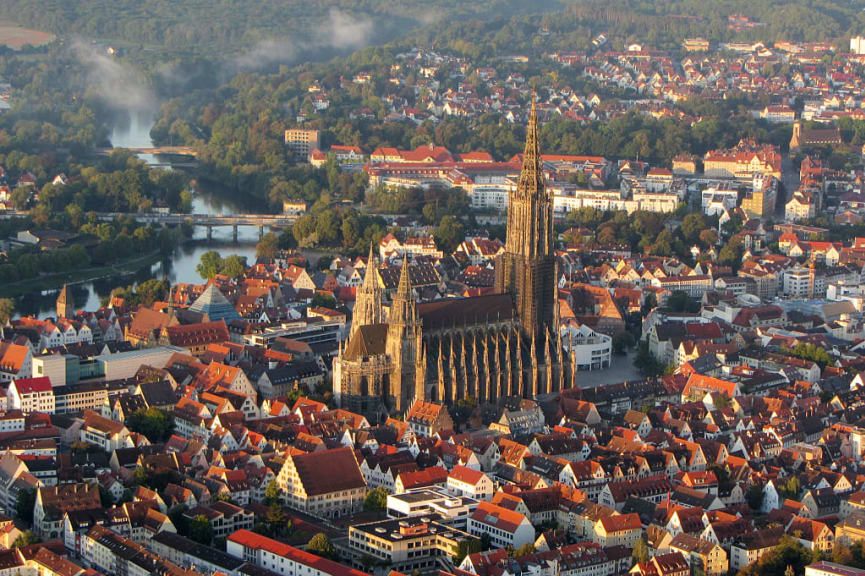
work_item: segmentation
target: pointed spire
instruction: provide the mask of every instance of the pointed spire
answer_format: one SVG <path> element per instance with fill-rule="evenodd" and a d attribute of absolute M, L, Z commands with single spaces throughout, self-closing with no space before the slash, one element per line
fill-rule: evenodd
<path fill-rule="evenodd" d="M 531 106 L 527 128 L 522 170 L 520 175 L 518 189 L 530 195 L 536 194 L 544 189 L 544 180 L 540 150 L 536 103 L 536 94 L 533 89 L 531 97 Z"/>
<path fill-rule="evenodd" d="M 376 275 L 377 267 L 374 258 L 374 244 L 370 242 L 370 247 L 366 270 L 365 271 L 363 287 L 372 290 L 378 288 Z"/>
<path fill-rule="evenodd" d="M 362 285 L 358 288 L 350 333 L 351 338 L 361 326 L 383 323 L 382 298 L 383 291 L 378 282 L 377 266 L 375 262 L 373 245 L 371 242 L 369 255 Z"/>
<path fill-rule="evenodd" d="M 412 288 L 408 265 L 408 256 L 406 255 L 403 260 L 400 278 L 396 294 L 396 296 L 407 299 L 411 299 Z"/>
<path fill-rule="evenodd" d="M 407 260 L 407 257 L 403 262 L 400 278 L 397 290 L 393 297 L 389 322 L 391 326 L 398 325 L 415 325 L 417 321 L 417 310 L 413 295 Z"/>

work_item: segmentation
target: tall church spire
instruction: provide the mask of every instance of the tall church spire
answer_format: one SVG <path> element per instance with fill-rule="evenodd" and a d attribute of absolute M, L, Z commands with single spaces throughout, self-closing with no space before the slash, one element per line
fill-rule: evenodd
<path fill-rule="evenodd" d="M 392 299 L 388 322 L 385 350 L 392 364 L 390 379 L 390 386 L 396 401 L 394 407 L 398 411 L 409 405 L 422 388 L 420 380 L 425 374 L 418 375 L 419 370 L 424 371 L 421 355 L 423 347 L 421 325 L 417 311 L 417 305 L 413 296 L 407 258 L 403 263 L 398 288 Z"/>
<path fill-rule="evenodd" d="M 531 106 L 528 122 L 521 174 L 518 183 L 518 189 L 533 195 L 544 192 L 545 186 L 540 149 L 535 93 L 533 90 Z"/>
<path fill-rule="evenodd" d="M 510 191 L 508 202 L 507 233 L 505 252 L 496 264 L 496 277 L 495 286 L 498 292 L 511 293 L 524 335 L 544 337 L 546 329 L 554 330 L 557 301 L 555 295 L 555 268 L 553 234 L 553 200 L 546 188 L 540 151 L 539 132 L 535 96 L 533 92 L 521 172 L 516 188 Z"/>
<path fill-rule="evenodd" d="M 383 291 L 378 281 L 377 267 L 374 259 L 373 244 L 371 245 L 363 283 L 357 290 L 356 303 L 353 312 L 353 317 L 350 336 L 354 334 L 360 326 L 383 323 L 382 303 Z"/>

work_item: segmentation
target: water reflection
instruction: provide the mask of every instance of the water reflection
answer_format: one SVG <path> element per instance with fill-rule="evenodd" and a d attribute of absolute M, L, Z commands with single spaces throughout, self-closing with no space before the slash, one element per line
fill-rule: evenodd
<path fill-rule="evenodd" d="M 231 227 L 213 228 L 211 240 L 207 238 L 207 229 L 197 228 L 194 233 L 192 242 L 178 247 L 171 256 L 151 266 L 145 266 L 129 275 L 113 275 L 92 281 L 69 286 L 75 309 L 95 310 L 108 298 L 112 289 L 118 286 L 133 285 L 151 278 L 166 278 L 172 283 L 198 283 L 202 281 L 196 270 L 202 254 L 209 250 L 216 250 L 224 257 L 235 254 L 246 257 L 250 263 L 255 259 L 255 246 L 259 237 L 259 228 L 252 226 L 239 226 L 236 243 Z M 216 185 L 197 182 L 193 202 L 193 212 L 205 214 L 233 214 L 261 211 L 260 201 L 247 196 L 230 195 Z M 120 147 L 148 147 L 152 145 L 150 133 L 155 117 L 152 113 L 141 111 L 117 115 L 110 137 L 113 145 Z M 55 304 L 60 288 L 27 294 L 16 299 L 16 313 L 22 315 L 35 315 L 42 318 L 55 316 Z M 140 158 L 151 164 L 165 166 L 162 158 L 141 154 Z"/>

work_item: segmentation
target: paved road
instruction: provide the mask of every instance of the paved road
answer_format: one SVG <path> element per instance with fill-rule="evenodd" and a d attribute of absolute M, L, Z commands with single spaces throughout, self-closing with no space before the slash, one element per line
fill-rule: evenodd
<path fill-rule="evenodd" d="M 638 369 L 632 365 L 636 354 L 636 350 L 629 352 L 627 356 L 623 356 L 613 355 L 611 367 L 604 370 L 592 371 L 582 371 L 577 373 L 577 385 L 583 388 L 589 388 L 601 385 L 619 383 L 627 381 L 634 381 L 643 379 L 643 377 Z"/>
<path fill-rule="evenodd" d="M 775 214 L 783 219 L 785 212 L 785 206 L 787 201 L 800 186 L 799 172 L 793 164 L 790 154 L 788 153 L 782 156 L 782 183 L 783 185 L 779 191 L 776 201 L 776 205 Z"/>

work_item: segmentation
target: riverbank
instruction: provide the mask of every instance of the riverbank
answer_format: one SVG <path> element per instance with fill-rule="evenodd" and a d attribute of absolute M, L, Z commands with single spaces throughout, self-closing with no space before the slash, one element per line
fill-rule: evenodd
<path fill-rule="evenodd" d="M 152 266 L 161 260 L 162 254 L 157 250 L 145 255 L 120 263 L 63 273 L 50 274 L 9 283 L 4 283 L 0 288 L 0 297 L 13 298 L 30 293 L 59 289 L 65 284 L 71 285 L 95 281 L 111 277 L 130 275 L 145 267 Z"/>

